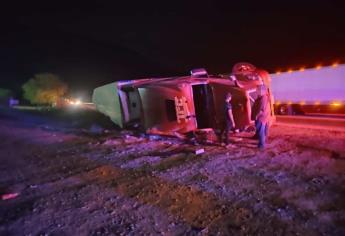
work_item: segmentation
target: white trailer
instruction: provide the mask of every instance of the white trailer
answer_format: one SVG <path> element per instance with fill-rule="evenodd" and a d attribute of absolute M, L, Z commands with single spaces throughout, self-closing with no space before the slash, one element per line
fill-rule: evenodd
<path fill-rule="evenodd" d="M 345 114 L 345 64 L 333 64 L 335 65 L 324 67 L 320 67 L 308 69 L 302 69 L 295 71 L 279 72 L 271 74 L 272 82 L 271 80 L 272 91 L 275 101 L 274 105 L 276 114 L 286 115 L 314 113 L 327 114 Z"/>

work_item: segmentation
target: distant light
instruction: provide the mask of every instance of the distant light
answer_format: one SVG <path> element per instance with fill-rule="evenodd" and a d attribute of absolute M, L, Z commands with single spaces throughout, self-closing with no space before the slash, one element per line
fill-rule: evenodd
<path fill-rule="evenodd" d="M 278 75 L 281 74 L 281 71 L 276 71 L 277 76 Z"/>
<path fill-rule="evenodd" d="M 282 103 L 279 101 L 275 101 L 276 106 L 277 105 L 280 105 Z"/>
<path fill-rule="evenodd" d="M 286 72 L 291 73 L 294 71 L 291 69 L 290 69 Z"/>
<path fill-rule="evenodd" d="M 316 101 L 315 103 L 314 101 L 314 105 L 320 105 L 320 101 Z"/>
<path fill-rule="evenodd" d="M 81 105 L 82 101 L 81 103 L 81 100 L 77 99 L 78 100 L 69 100 L 69 104 L 72 105 L 77 106 Z"/>
<path fill-rule="evenodd" d="M 306 104 L 305 101 L 300 101 L 299 105 L 300 104 L 301 105 L 305 105 Z"/>
<path fill-rule="evenodd" d="M 322 65 L 320 64 L 316 66 L 317 71 L 318 70 L 322 68 Z"/>
<path fill-rule="evenodd" d="M 302 67 L 298 70 L 301 72 L 303 72 L 305 69 L 305 67 Z"/>
<path fill-rule="evenodd" d="M 287 104 L 291 105 L 293 103 L 290 101 L 289 100 Z"/>
<path fill-rule="evenodd" d="M 337 106 L 335 107 L 340 106 L 343 104 L 341 102 L 335 101 L 330 104 L 333 106 Z"/>
<path fill-rule="evenodd" d="M 338 62 L 334 62 L 332 65 L 332 67 L 336 67 L 340 64 Z"/>

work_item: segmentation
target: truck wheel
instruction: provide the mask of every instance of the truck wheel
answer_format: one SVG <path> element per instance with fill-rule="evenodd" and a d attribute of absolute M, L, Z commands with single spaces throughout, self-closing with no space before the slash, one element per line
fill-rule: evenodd
<path fill-rule="evenodd" d="M 292 106 L 288 105 L 281 105 L 278 109 L 278 114 L 281 115 L 293 115 L 293 111 Z"/>

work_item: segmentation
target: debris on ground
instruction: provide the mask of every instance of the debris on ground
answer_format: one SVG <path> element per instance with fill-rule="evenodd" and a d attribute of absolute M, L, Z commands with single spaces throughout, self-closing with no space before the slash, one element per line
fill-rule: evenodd
<path fill-rule="evenodd" d="M 0 154 L 1 158 L 0 175 L 1 199 L 7 199 L 0 202 L 0 235 L 224 235 L 345 235 L 345 132 L 272 125 L 265 152 L 258 151 L 256 140 L 250 138 L 255 133 L 249 132 L 229 134 L 231 144 L 223 147 L 218 141 L 210 144 L 189 139 L 183 140 L 173 137 L 138 134 L 132 131 L 107 128 L 109 132 L 91 136 L 74 128 L 56 126 L 42 113 L 40 121 L 44 120 L 51 129 L 42 129 L 24 119 L 12 119 L 0 114 Z M 17 116 L 26 118 L 25 112 Z M 88 122 L 81 130 L 90 127 Z M 84 113 L 80 121 L 88 117 Z"/>
<path fill-rule="evenodd" d="M 15 197 L 19 196 L 19 193 L 8 193 L 6 194 L 2 194 L 1 197 L 2 200 L 7 200 L 17 198 Z"/>
<path fill-rule="evenodd" d="M 197 155 L 199 155 L 205 152 L 204 148 L 198 148 L 200 149 L 196 149 L 194 153 Z"/>

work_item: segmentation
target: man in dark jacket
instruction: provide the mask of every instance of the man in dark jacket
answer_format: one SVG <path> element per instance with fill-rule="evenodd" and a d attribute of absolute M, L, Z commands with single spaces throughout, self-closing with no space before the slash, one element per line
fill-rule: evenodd
<path fill-rule="evenodd" d="M 269 123 L 271 110 L 270 109 L 270 105 L 266 86 L 262 85 L 259 85 L 257 89 L 258 96 L 254 104 L 252 114 L 252 119 L 255 119 L 256 134 L 259 140 L 259 142 L 258 146 L 260 149 L 264 149 L 265 145 L 266 137 L 268 134 Z"/>
<path fill-rule="evenodd" d="M 235 124 L 232 109 L 231 100 L 232 98 L 231 93 L 227 93 L 225 99 L 225 105 L 224 109 L 225 115 L 225 125 L 222 129 L 220 135 L 220 141 L 222 144 L 222 137 L 225 132 L 225 143 L 229 145 L 229 141 L 228 137 L 229 131 L 234 130 L 235 126 Z"/>

